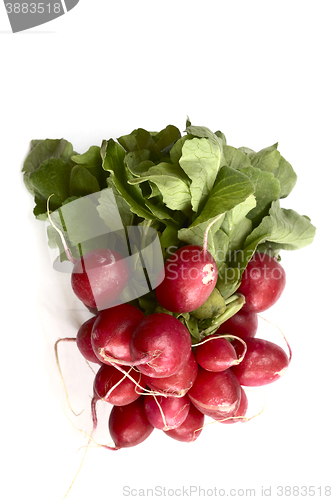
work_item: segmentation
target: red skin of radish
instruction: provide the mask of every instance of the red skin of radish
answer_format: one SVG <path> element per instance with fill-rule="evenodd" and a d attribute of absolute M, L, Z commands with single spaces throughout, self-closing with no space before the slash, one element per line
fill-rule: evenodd
<path fill-rule="evenodd" d="M 102 362 L 106 364 L 110 365 L 114 362 L 105 358 L 107 357 L 128 362 L 132 361 L 129 348 L 131 338 L 135 328 L 144 317 L 144 313 L 134 306 L 127 304 L 123 304 L 101 311 L 95 321 L 92 332 L 92 347 L 97 358 Z"/>
<path fill-rule="evenodd" d="M 256 334 L 258 327 L 258 315 L 254 312 L 247 312 L 242 309 L 241 310 L 220 326 L 216 332 L 216 334 L 231 334 L 236 336 L 244 340 L 248 338 L 253 338 Z"/>
<path fill-rule="evenodd" d="M 193 385 L 197 375 L 198 369 L 198 365 L 195 356 L 192 350 L 190 356 L 190 357 L 183 367 L 179 370 L 173 375 L 169 377 L 163 378 L 159 378 L 145 377 L 147 385 L 154 391 L 162 392 L 171 397 L 173 396 L 177 397 L 180 396 L 184 396 Z"/>
<path fill-rule="evenodd" d="M 212 256 L 209 252 L 204 253 L 202 247 L 195 245 L 188 245 L 179 249 L 166 260 L 164 268 L 165 276 L 163 281 L 155 290 L 157 301 L 166 309 L 173 312 L 189 312 L 194 310 L 201 306 L 208 298 L 214 289 L 218 276 L 218 270 L 215 262 Z"/>
<path fill-rule="evenodd" d="M 260 386 L 272 383 L 280 378 L 286 370 L 289 364 L 289 360 L 287 355 L 281 347 L 269 341 L 257 338 L 251 338 L 246 340 L 247 348 L 246 354 L 242 362 L 238 365 L 231 368 L 241 385 L 246 386 Z M 234 346 L 237 353 L 240 349 L 240 343 L 235 341 Z"/>
<path fill-rule="evenodd" d="M 101 364 L 101 361 L 97 358 L 95 353 L 93 350 L 91 342 L 91 334 L 93 326 L 96 320 L 96 317 L 92 317 L 82 324 L 78 331 L 76 338 L 76 343 L 79 350 L 86 360 L 94 363 Z"/>
<path fill-rule="evenodd" d="M 186 395 L 180 398 L 159 396 L 146 395 L 144 399 L 144 404 L 146 415 L 149 421 L 155 428 L 163 430 L 170 430 L 180 426 L 185 420 L 188 415 L 190 406 L 190 400 Z M 166 422 L 164 423 L 161 412 L 162 410 Z M 159 408 L 158 403 L 162 409 Z"/>
<path fill-rule="evenodd" d="M 191 338 L 188 330 L 179 320 L 169 314 L 161 313 L 154 313 L 147 316 L 139 322 L 133 333 L 130 343 L 130 353 L 133 361 L 135 362 L 147 356 L 151 359 L 148 363 L 138 365 L 138 369 L 145 375 L 156 378 L 163 378 L 173 375 L 184 366 L 191 354 Z"/>
<path fill-rule="evenodd" d="M 99 314 L 99 311 L 95 308 L 88 306 L 85 304 L 84 304 L 87 308 L 89 311 L 90 312 L 96 316 Z"/>
<path fill-rule="evenodd" d="M 198 374 L 194 384 L 188 393 L 189 398 L 196 408 L 204 414 L 215 419 L 222 419 L 228 417 L 234 416 L 238 409 L 240 403 L 241 393 L 241 387 L 236 377 L 230 368 L 222 372 L 210 372 L 199 367 Z"/>
<path fill-rule="evenodd" d="M 205 416 L 191 403 L 188 415 L 184 422 L 176 428 L 168 431 L 164 431 L 166 435 L 176 440 L 183 442 L 192 442 L 196 440 L 199 436 L 201 434 L 204 423 Z"/>
<path fill-rule="evenodd" d="M 80 259 L 75 262 L 72 272 L 71 279 L 72 288 L 75 294 L 87 307 L 102 310 L 110 307 L 115 304 L 119 296 L 124 289 L 128 281 L 130 272 L 126 260 L 118 252 L 108 249 L 104 248 L 88 252 Z"/>
<path fill-rule="evenodd" d="M 131 447 L 138 445 L 148 438 L 153 431 L 154 428 L 147 419 L 144 408 L 144 399 L 142 396 L 126 406 L 113 406 L 109 420 L 109 431 L 117 449 Z"/>
<path fill-rule="evenodd" d="M 116 406 L 123 406 L 131 403 L 140 397 L 140 389 L 136 386 L 134 382 L 127 377 L 115 367 L 104 364 L 100 368 L 95 376 L 93 389 L 94 391 L 94 396 Z M 142 387 L 145 388 L 144 376 L 140 373 L 128 367 L 122 367 L 122 369 L 128 372 L 130 371 L 129 375 Z M 111 388 L 117 384 L 121 379 L 122 381 L 107 397 L 107 395 Z"/>
<path fill-rule="evenodd" d="M 239 407 L 236 413 L 235 412 L 235 417 L 239 417 L 243 416 L 245 417 L 248 407 L 248 400 L 245 392 L 242 386 L 241 388 L 241 398 Z M 221 420 L 220 423 L 227 424 L 229 424 L 241 422 L 246 422 L 246 420 L 245 419 L 237 418 L 231 418 L 227 420 Z"/>
<path fill-rule="evenodd" d="M 237 291 L 245 296 L 246 301 L 242 309 L 243 311 L 254 312 L 258 313 L 266 310 L 276 303 L 285 288 L 286 282 L 286 275 L 283 268 L 276 259 L 271 257 L 267 254 L 261 253 L 255 253 L 243 273 L 240 286 Z"/>
<path fill-rule="evenodd" d="M 196 358 L 199 365 L 206 370 L 213 372 L 222 372 L 238 362 L 238 357 L 234 348 L 230 342 L 224 338 L 217 338 L 217 333 L 204 337 L 205 342 L 196 347 Z"/>

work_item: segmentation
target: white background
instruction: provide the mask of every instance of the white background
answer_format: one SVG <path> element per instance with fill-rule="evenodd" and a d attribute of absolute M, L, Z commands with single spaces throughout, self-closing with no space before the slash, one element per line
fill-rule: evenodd
<path fill-rule="evenodd" d="M 264 413 L 247 424 L 207 426 L 195 444 L 181 444 L 156 431 L 139 447 L 112 452 L 92 446 L 68 498 L 72 500 L 95 498 L 123 498 L 123 488 L 164 487 L 177 494 L 176 488 L 194 486 L 205 488 L 255 488 L 259 498 L 262 486 L 272 488 L 272 498 L 277 497 L 275 486 L 331 486 L 332 417 L 331 404 L 332 383 L 331 266 L 332 232 L 332 61 L 331 2 L 263 1 L 138 1 L 82 0 L 70 13 L 48 24 L 23 33 L 12 35 L 4 7 L 0 5 L 1 89 L 1 202 L 2 222 L 1 269 L 2 301 L 1 378 L 1 497 L 7 500 L 28 498 L 55 500 L 62 499 L 80 464 L 87 438 L 73 427 L 64 412 L 65 396 L 54 361 L 53 344 L 58 338 L 75 336 L 79 325 L 90 316 L 75 300 L 69 286 L 69 276 L 53 271 L 49 258 L 43 223 L 33 218 L 33 199 L 23 186 L 21 167 L 31 139 L 67 138 L 79 153 L 109 137 L 117 137 L 138 127 L 156 131 L 171 123 L 184 130 L 187 114 L 194 124 L 224 131 L 229 144 L 258 150 L 278 141 L 281 154 L 291 163 L 299 176 L 295 190 L 281 205 L 310 216 L 318 231 L 315 241 L 309 248 L 282 254 L 288 281 L 283 298 L 263 315 L 282 329 L 292 346 L 294 355 L 289 370 L 282 379 L 252 395 L 256 412 L 267 399 Z M 65 412 L 78 428 L 90 432 L 89 406 L 93 375 L 72 344 L 61 345 L 60 354 L 64 375 L 75 411 L 85 410 L 78 418 Z M 278 330 L 261 320 L 258 335 L 285 346 Z M 98 440 L 108 442 L 107 421 L 109 409 L 99 405 L 100 424 Z"/>

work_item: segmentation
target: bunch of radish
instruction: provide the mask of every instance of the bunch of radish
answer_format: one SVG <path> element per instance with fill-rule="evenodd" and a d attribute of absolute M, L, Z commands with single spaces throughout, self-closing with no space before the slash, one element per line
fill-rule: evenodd
<path fill-rule="evenodd" d="M 248 265 L 238 290 L 245 303 L 239 311 L 221 324 L 214 333 L 203 336 L 200 342 L 192 343 L 190 333 L 184 322 L 172 314 L 179 312 L 194 312 L 208 303 L 214 293 L 218 275 L 215 261 L 205 247 L 186 245 L 178 249 L 164 264 L 164 279 L 155 291 L 161 312 L 146 314 L 134 305 L 126 303 L 103 309 L 83 324 L 77 333 L 76 342 L 78 348 L 87 361 L 101 365 L 94 380 L 91 410 L 95 430 L 97 425 L 96 403 L 101 400 L 112 405 L 109 421 L 109 431 L 114 443 L 114 450 L 137 445 L 147 439 L 154 429 L 162 430 L 168 437 L 185 442 L 195 441 L 203 430 L 205 415 L 221 423 L 247 422 L 248 400 L 243 387 L 265 385 L 279 379 L 286 370 L 291 359 L 282 348 L 272 342 L 255 337 L 258 325 L 258 313 L 266 310 L 278 300 L 286 284 L 285 272 L 277 260 L 267 254 L 255 253 Z M 72 285 L 74 293 L 89 309 L 97 304 L 92 297 L 112 295 L 112 301 L 125 286 L 127 277 L 125 261 L 109 252 L 108 258 L 99 259 L 98 250 L 75 261 L 72 274 Z M 89 269 L 93 269 L 93 275 L 88 277 Z"/>
<path fill-rule="evenodd" d="M 187 118 L 184 134 L 174 125 L 168 125 L 157 133 L 138 128 L 116 140 L 110 138 L 79 155 L 66 139 L 33 140 L 22 168 L 24 184 L 34 198 L 33 212 L 36 218 L 47 223 L 48 246 L 59 251 L 57 258 L 52 260 L 54 269 L 71 273 L 72 291 L 93 316 L 78 328 L 77 336 L 60 339 L 75 342 L 86 361 L 100 367 L 95 375 L 91 408 L 93 434 L 98 425 L 98 400 L 111 405 L 109 424 L 114 450 L 139 444 L 156 428 L 178 441 L 193 442 L 202 433 L 206 417 L 223 424 L 249 422 L 246 387 L 261 386 L 278 380 L 285 372 L 291 360 L 291 350 L 287 341 L 288 353 L 270 341 L 257 337 L 258 315 L 276 303 L 286 285 L 285 273 L 280 263 L 280 251 L 300 249 L 312 243 L 316 229 L 309 217 L 280 206 L 296 185 L 297 176 L 291 165 L 278 150 L 277 142 L 257 152 L 247 147 L 232 147 L 221 131 L 193 125 Z"/>

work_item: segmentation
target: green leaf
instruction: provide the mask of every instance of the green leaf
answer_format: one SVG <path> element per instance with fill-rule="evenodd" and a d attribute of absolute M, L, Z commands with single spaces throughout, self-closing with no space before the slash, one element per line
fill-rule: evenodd
<path fill-rule="evenodd" d="M 250 158 L 254 155 L 256 154 L 255 151 L 247 147 L 240 147 L 237 149 L 243 153 Z"/>
<path fill-rule="evenodd" d="M 111 180 L 119 193 L 128 204 L 132 212 L 141 217 L 149 219 L 155 219 L 155 217 L 147 208 L 145 204 L 145 200 L 139 186 L 129 184 L 128 181 L 132 180 L 133 176 L 127 167 L 124 163 L 125 153 L 124 149 L 118 144 L 114 140 L 110 139 L 109 141 L 104 141 L 101 149 L 103 161 L 103 168 L 111 173 Z"/>
<path fill-rule="evenodd" d="M 30 149 L 29 153 L 40 143 L 43 141 L 41 140 L 31 140 L 30 143 Z"/>
<path fill-rule="evenodd" d="M 73 147 L 71 143 L 63 139 L 47 139 L 45 140 L 34 140 L 30 142 L 31 147 L 30 151 L 25 160 L 23 165 L 22 172 L 24 172 L 24 182 L 27 189 L 31 194 L 35 193 L 30 181 L 30 174 L 39 168 L 44 161 L 53 158 L 63 158 L 69 160 L 73 152 Z"/>
<path fill-rule="evenodd" d="M 148 180 L 151 191 L 151 192 L 148 198 L 150 199 L 153 198 L 158 198 L 159 200 L 163 200 L 162 196 L 160 191 L 156 185 L 150 181 L 149 182 Z M 154 201 L 155 203 L 155 200 Z"/>
<path fill-rule="evenodd" d="M 100 190 L 99 184 L 97 180 L 87 169 L 79 165 L 77 165 L 72 168 L 71 172 L 70 181 L 70 196 L 85 196 Z"/>
<path fill-rule="evenodd" d="M 187 178 L 178 165 L 161 162 L 157 165 L 150 168 L 146 175 L 136 178 L 130 179 L 129 183 L 133 186 L 148 180 L 156 184 L 163 198 L 164 203 L 169 209 L 174 210 L 188 211 L 190 208 L 191 197 Z"/>
<path fill-rule="evenodd" d="M 242 173 L 224 165 L 221 169 L 218 175 L 214 186 L 201 213 L 200 214 L 191 225 L 192 226 L 197 225 L 206 220 L 211 219 L 222 213 L 224 213 L 246 200 L 250 195 L 254 193 L 254 186 L 250 179 Z"/>
<path fill-rule="evenodd" d="M 195 137 L 200 138 L 206 138 L 217 145 L 222 149 L 223 142 L 223 138 L 222 138 L 215 134 L 208 128 L 207 127 L 195 126 L 190 125 L 186 127 L 186 133 L 191 134 Z"/>
<path fill-rule="evenodd" d="M 97 180 L 101 189 L 106 188 L 107 186 L 107 181 L 108 173 L 102 168 L 102 164 L 101 149 L 99 146 L 91 146 L 85 153 L 81 154 L 73 155 L 71 158 L 73 162 L 86 168 Z M 86 190 L 88 187 L 86 185 Z"/>
<path fill-rule="evenodd" d="M 155 310 L 158 305 L 157 301 L 153 292 L 149 292 L 149 293 L 144 295 L 144 296 L 139 297 L 138 299 L 141 309 L 143 309 L 145 313 L 145 315 L 152 314 Z"/>
<path fill-rule="evenodd" d="M 178 247 L 180 241 L 178 237 L 178 229 L 170 226 L 167 226 L 162 233 L 160 237 L 160 243 L 163 248 Z"/>
<path fill-rule="evenodd" d="M 256 167 L 264 171 L 272 172 L 278 168 L 280 159 L 280 154 L 277 150 L 278 143 L 277 143 L 269 147 L 263 149 L 251 156 L 251 162 L 252 166 Z"/>
<path fill-rule="evenodd" d="M 71 158 L 73 162 L 80 165 L 101 166 L 102 166 L 101 148 L 98 146 L 91 146 L 85 153 L 81 154 L 73 155 Z"/>
<path fill-rule="evenodd" d="M 99 205 L 97 206 L 97 210 L 100 216 L 108 228 L 112 230 L 112 231 L 122 229 L 123 226 L 130 226 L 133 221 L 133 214 L 130 210 L 129 206 L 121 196 L 117 196 L 112 188 L 107 188 L 102 190 L 99 197 Z"/>
<path fill-rule="evenodd" d="M 235 228 L 245 217 L 256 205 L 256 200 L 254 195 L 250 195 L 250 196 L 230 210 L 226 213 L 222 224 L 222 228 L 226 234 L 230 237 Z"/>
<path fill-rule="evenodd" d="M 239 287 L 240 283 L 241 276 L 240 269 L 236 267 L 232 268 L 228 267 L 229 266 L 225 263 L 219 268 L 219 275 L 216 286 L 223 298 L 226 299 L 233 295 Z"/>
<path fill-rule="evenodd" d="M 254 243 L 258 244 L 264 241 L 273 242 L 279 244 L 281 248 L 288 250 L 294 250 L 302 248 L 312 243 L 314 238 L 316 229 L 311 223 L 308 217 L 300 215 L 295 211 L 290 209 L 285 209 L 280 207 L 279 201 L 274 201 L 269 211 L 269 215 L 264 218 L 258 227 L 254 229 L 252 233 L 247 238 L 245 242 L 245 247 L 253 246 Z"/>
<path fill-rule="evenodd" d="M 26 158 L 23 165 L 22 172 L 27 172 L 31 173 L 41 166 L 44 161 L 51 158 L 61 158 L 70 159 L 73 153 L 73 148 L 72 144 L 67 141 L 63 139 L 47 139 L 42 141 L 31 141 L 32 148 L 30 152 Z"/>
<path fill-rule="evenodd" d="M 182 136 L 178 128 L 172 125 L 168 125 L 168 126 L 157 134 L 154 138 L 156 142 L 156 146 L 157 146 L 159 150 L 165 154 L 170 151 L 174 144 Z"/>
<path fill-rule="evenodd" d="M 198 320 L 192 316 L 188 315 L 184 315 L 184 319 L 185 325 L 187 328 L 190 334 L 192 339 L 192 343 L 195 343 L 200 342 L 201 339 L 198 326 Z"/>
<path fill-rule="evenodd" d="M 47 220 L 48 216 L 47 211 L 47 204 L 46 200 L 42 197 L 35 196 L 34 198 L 35 206 L 33 210 L 33 212 L 36 218 L 43 221 Z"/>
<path fill-rule="evenodd" d="M 253 228 L 252 222 L 245 216 L 234 228 L 229 237 L 228 255 L 237 250 L 243 248 L 244 243 L 246 238 L 251 232 Z"/>
<path fill-rule="evenodd" d="M 224 147 L 227 143 L 225 135 L 220 131 L 219 130 L 215 132 L 215 135 L 221 139 L 222 146 Z M 223 150 L 224 152 L 224 149 Z"/>
<path fill-rule="evenodd" d="M 176 221 L 173 216 L 173 211 L 168 209 L 168 208 L 161 203 L 154 202 L 154 203 L 149 200 L 146 200 L 146 205 L 155 217 L 167 225 L 171 225 L 171 226 L 176 228 L 178 227 L 178 223 Z"/>
<path fill-rule="evenodd" d="M 279 164 L 277 168 L 273 173 L 275 177 L 279 180 L 280 184 L 280 189 L 281 189 L 279 197 L 283 198 L 287 197 L 295 186 L 297 180 L 297 176 L 290 163 L 288 162 L 280 155 Z"/>
<path fill-rule="evenodd" d="M 52 211 L 57 208 L 71 195 L 70 190 L 70 180 L 73 164 L 65 159 L 57 158 L 51 158 L 44 161 L 38 169 L 30 173 L 29 181 L 34 191 L 38 196 L 41 201 L 42 197 L 45 201 L 45 212 L 46 210 L 46 201 L 50 195 L 54 195 L 50 200 L 50 207 Z"/>
<path fill-rule="evenodd" d="M 150 150 L 145 149 L 138 151 L 134 151 L 126 154 L 124 161 L 129 169 L 133 176 L 138 177 L 142 175 L 148 171 L 150 167 L 155 164 L 149 159 L 150 155 Z"/>
<path fill-rule="evenodd" d="M 263 243 L 258 245 L 256 249 L 256 251 L 261 253 L 265 253 L 271 256 L 272 257 L 276 257 L 277 259 L 282 248 L 279 244 L 267 241 Z"/>
<path fill-rule="evenodd" d="M 246 216 L 256 205 L 256 198 L 251 194 L 245 201 L 237 205 L 231 210 L 226 213 L 221 228 L 228 237 L 229 241 L 228 253 L 232 252 L 238 248 L 242 248 L 245 239 L 252 230 L 252 223 Z"/>
<path fill-rule="evenodd" d="M 245 297 L 241 294 L 235 294 L 226 301 L 226 307 L 225 311 L 221 314 L 213 318 L 204 319 L 199 322 L 199 327 L 201 339 L 202 338 L 212 334 L 216 332 L 219 327 L 226 321 L 236 314 L 243 306 L 245 302 Z"/>
<path fill-rule="evenodd" d="M 265 172 L 271 172 L 280 183 L 280 189 L 279 198 L 285 198 L 291 192 L 295 185 L 297 180 L 297 176 L 290 163 L 286 161 L 276 149 L 278 145 L 277 142 L 275 145 L 265 148 L 257 153 L 251 154 L 251 165 Z"/>
<path fill-rule="evenodd" d="M 128 152 L 139 151 L 145 149 L 150 151 L 150 159 L 154 162 L 161 160 L 163 155 L 156 144 L 151 133 L 144 129 L 140 128 L 135 130 L 131 134 L 124 136 L 118 138 L 118 141 L 121 145 Z"/>
<path fill-rule="evenodd" d="M 260 243 L 269 242 L 271 246 L 281 249 L 290 250 L 294 250 L 302 248 L 312 243 L 315 235 L 316 229 L 306 216 L 302 216 L 293 210 L 281 208 L 278 200 L 273 201 L 268 216 L 264 217 L 261 222 L 250 234 L 245 241 L 243 250 L 238 253 L 235 257 L 235 262 L 231 265 L 238 266 L 242 273 Z"/>
<path fill-rule="evenodd" d="M 177 164 L 179 161 L 182 155 L 182 150 L 184 143 L 188 140 L 193 138 L 193 136 L 189 134 L 182 136 L 173 146 L 170 151 L 170 158 L 172 163 Z"/>
<path fill-rule="evenodd" d="M 220 167 L 222 155 L 222 149 L 216 141 L 212 141 L 205 138 L 195 138 L 185 141 L 182 150 L 182 155 L 179 161 L 180 166 L 192 181 L 190 186 L 192 209 L 196 213 L 203 202 L 204 203 L 213 186 Z"/>
<path fill-rule="evenodd" d="M 223 150 L 227 166 L 231 167 L 235 169 L 241 169 L 252 164 L 248 156 L 244 153 L 238 149 L 231 146 L 224 146 Z"/>
<path fill-rule="evenodd" d="M 279 199 L 280 189 L 280 183 L 271 172 L 262 171 L 258 168 L 250 166 L 241 169 L 241 172 L 248 176 L 254 185 L 255 186 L 255 190 L 254 194 L 256 199 L 256 206 L 246 215 L 252 222 L 254 226 L 258 225 L 261 221 L 263 217 L 267 215 L 272 201 Z"/>

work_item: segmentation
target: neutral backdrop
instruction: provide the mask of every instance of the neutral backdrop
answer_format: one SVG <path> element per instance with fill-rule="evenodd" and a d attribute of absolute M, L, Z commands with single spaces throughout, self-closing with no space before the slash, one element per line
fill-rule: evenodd
<path fill-rule="evenodd" d="M 331 472 L 332 424 L 331 397 L 332 389 L 331 260 L 332 238 L 332 54 L 332 2 L 266 1 L 137 1 L 81 0 L 72 11 L 47 25 L 12 35 L 4 7 L 0 4 L 1 90 L 1 263 L 2 308 L 1 347 L 1 437 L 2 473 L 0 497 L 62 500 L 78 469 L 84 452 L 90 425 L 89 407 L 94 375 L 71 344 L 60 345 L 61 365 L 73 408 L 79 416 L 73 415 L 65 405 L 65 394 L 55 363 L 53 345 L 58 338 L 75 336 L 79 325 L 90 316 L 74 298 L 69 285 L 69 276 L 53 271 L 46 242 L 44 224 L 33 217 L 33 200 L 23 185 L 21 169 L 31 139 L 67 138 L 78 152 L 84 152 L 90 145 L 125 134 L 138 127 L 157 131 L 171 123 L 184 130 L 187 115 L 194 124 L 224 131 L 229 144 L 258 150 L 279 141 L 279 150 L 299 174 L 295 190 L 281 205 L 309 216 L 318 229 L 314 244 L 296 252 L 283 252 L 282 263 L 287 273 L 287 287 L 279 302 L 263 316 L 281 328 L 293 348 L 293 361 L 283 379 L 250 394 L 253 415 L 265 405 L 264 413 L 246 424 L 206 426 L 199 439 L 193 444 L 178 443 L 157 430 L 139 447 L 113 452 L 92 446 L 67 499 L 123 498 L 130 489 L 133 497 L 144 494 L 168 497 L 177 496 L 182 487 L 193 498 L 233 494 L 233 487 L 240 497 L 262 496 L 262 488 L 275 499 L 283 487 L 306 487 L 310 499 L 312 485 L 317 497 L 325 495 L 325 486 L 332 486 Z M 261 319 L 257 336 L 285 345 L 279 330 Z M 100 424 L 96 437 L 101 444 L 110 441 L 106 426 L 110 407 L 98 405 Z"/>

